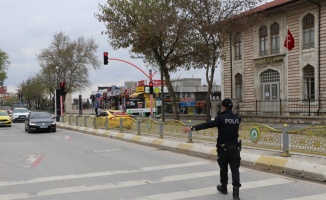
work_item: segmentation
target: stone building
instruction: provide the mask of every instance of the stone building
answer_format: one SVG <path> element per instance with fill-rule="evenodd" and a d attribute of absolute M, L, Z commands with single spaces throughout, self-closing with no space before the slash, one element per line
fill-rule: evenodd
<path fill-rule="evenodd" d="M 264 16 L 263 20 L 259 21 L 243 32 L 237 32 L 229 34 L 231 41 L 226 42 L 224 49 L 226 57 L 222 62 L 221 70 L 222 84 L 222 98 L 231 98 L 238 102 L 237 107 L 242 115 L 254 112 L 265 113 L 275 113 L 283 115 L 318 115 L 326 112 L 326 0 L 274 0 L 274 1 L 264 4 L 253 9 L 253 11 L 260 13 Z M 284 46 L 288 33 L 288 29 L 294 38 L 294 48 L 290 51 Z"/>

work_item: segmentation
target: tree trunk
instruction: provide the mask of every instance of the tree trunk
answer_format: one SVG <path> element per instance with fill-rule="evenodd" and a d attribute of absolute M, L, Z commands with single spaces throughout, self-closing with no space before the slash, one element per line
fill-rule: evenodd
<path fill-rule="evenodd" d="M 174 120 L 180 120 L 178 108 L 176 104 L 176 102 L 175 93 L 171 83 L 169 72 L 167 68 L 165 67 L 164 66 L 163 70 L 166 82 L 167 87 L 169 92 L 171 103 L 172 108 L 173 110 L 173 114 Z"/>
<path fill-rule="evenodd" d="M 206 74 L 206 78 L 208 85 L 208 89 L 206 97 L 206 121 L 212 120 L 211 119 L 212 117 L 210 112 L 211 110 L 211 96 L 213 83 L 215 70 L 215 66 L 216 62 L 213 57 L 213 61 L 211 65 L 207 65 Z M 211 114 L 214 116 L 217 114 L 213 113 Z M 210 75 L 209 77 L 209 73 L 210 71 Z"/>

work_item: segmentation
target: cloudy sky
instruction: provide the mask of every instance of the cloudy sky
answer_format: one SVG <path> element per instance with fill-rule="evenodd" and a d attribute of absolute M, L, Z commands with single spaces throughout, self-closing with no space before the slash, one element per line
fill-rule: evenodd
<path fill-rule="evenodd" d="M 98 8 L 98 4 L 105 4 L 107 0 L 58 0 L 54 1 L 46 0 L 0 0 L 0 48 L 4 51 L 9 54 L 9 59 L 11 63 L 8 73 L 8 78 L 4 84 L 8 87 L 8 91 L 15 93 L 17 86 L 23 81 L 32 76 L 40 70 L 36 57 L 36 55 L 41 49 L 48 48 L 53 39 L 54 34 L 61 31 L 66 34 L 72 39 L 76 39 L 80 36 L 87 38 L 94 38 L 99 45 L 98 52 L 98 58 L 102 64 L 104 62 L 102 56 L 104 51 L 108 51 L 111 57 L 126 60 L 138 66 L 147 72 L 148 70 L 145 66 L 142 60 L 137 60 L 130 58 L 127 48 L 115 51 L 111 48 L 106 35 L 101 35 L 101 31 L 105 30 L 104 24 L 99 22 L 93 14 L 99 12 Z M 145 75 L 135 68 L 130 65 L 116 61 L 110 61 L 109 65 L 104 66 L 99 70 L 93 70 L 90 74 L 90 80 L 93 86 L 80 92 L 84 97 L 89 97 L 91 91 L 96 91 L 98 86 L 124 85 L 124 81 L 137 81 L 147 79 Z M 202 78 L 202 85 L 206 83 L 204 70 L 193 70 L 190 72 L 182 71 L 172 75 L 172 78 L 182 77 L 183 78 Z M 220 76 L 216 74 L 216 83 L 220 84 Z M 160 75 L 156 74 L 153 79 L 160 79 Z M 216 72 L 220 74 L 220 67 Z M 73 97 L 77 97 L 79 93 L 73 95 Z"/>

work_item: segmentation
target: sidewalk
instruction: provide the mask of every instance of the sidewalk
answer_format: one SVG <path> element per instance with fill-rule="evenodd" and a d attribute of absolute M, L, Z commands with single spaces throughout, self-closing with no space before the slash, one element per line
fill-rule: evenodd
<path fill-rule="evenodd" d="M 243 147 L 241 153 L 242 165 L 260 170 L 262 170 L 293 176 L 324 182 L 326 182 L 326 157 L 313 155 L 293 153 L 291 157 L 282 157 L 280 151 L 267 150 L 263 149 L 258 149 Z M 79 131 L 84 133 L 113 138 L 155 147 L 169 150 L 201 157 L 207 158 L 215 161 L 217 157 L 215 143 L 197 140 L 192 143 L 187 143 L 187 139 L 183 139 L 168 137 L 164 137 L 164 139 L 159 139 L 157 136 L 145 134 L 141 135 L 137 135 L 134 133 L 120 133 L 119 130 L 113 130 L 95 129 L 88 127 L 76 126 L 58 122 L 57 125 L 60 128 L 64 128 Z"/>

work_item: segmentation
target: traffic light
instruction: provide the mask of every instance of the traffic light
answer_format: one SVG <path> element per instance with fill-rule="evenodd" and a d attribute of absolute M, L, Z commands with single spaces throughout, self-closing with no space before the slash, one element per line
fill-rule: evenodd
<path fill-rule="evenodd" d="M 108 52 L 104 52 L 103 54 L 104 58 L 104 65 L 108 65 Z"/>
<path fill-rule="evenodd" d="M 149 93 L 152 94 L 153 94 L 153 84 L 152 80 L 149 84 Z"/>
<path fill-rule="evenodd" d="M 60 82 L 60 95 L 65 95 L 65 82 Z"/>

